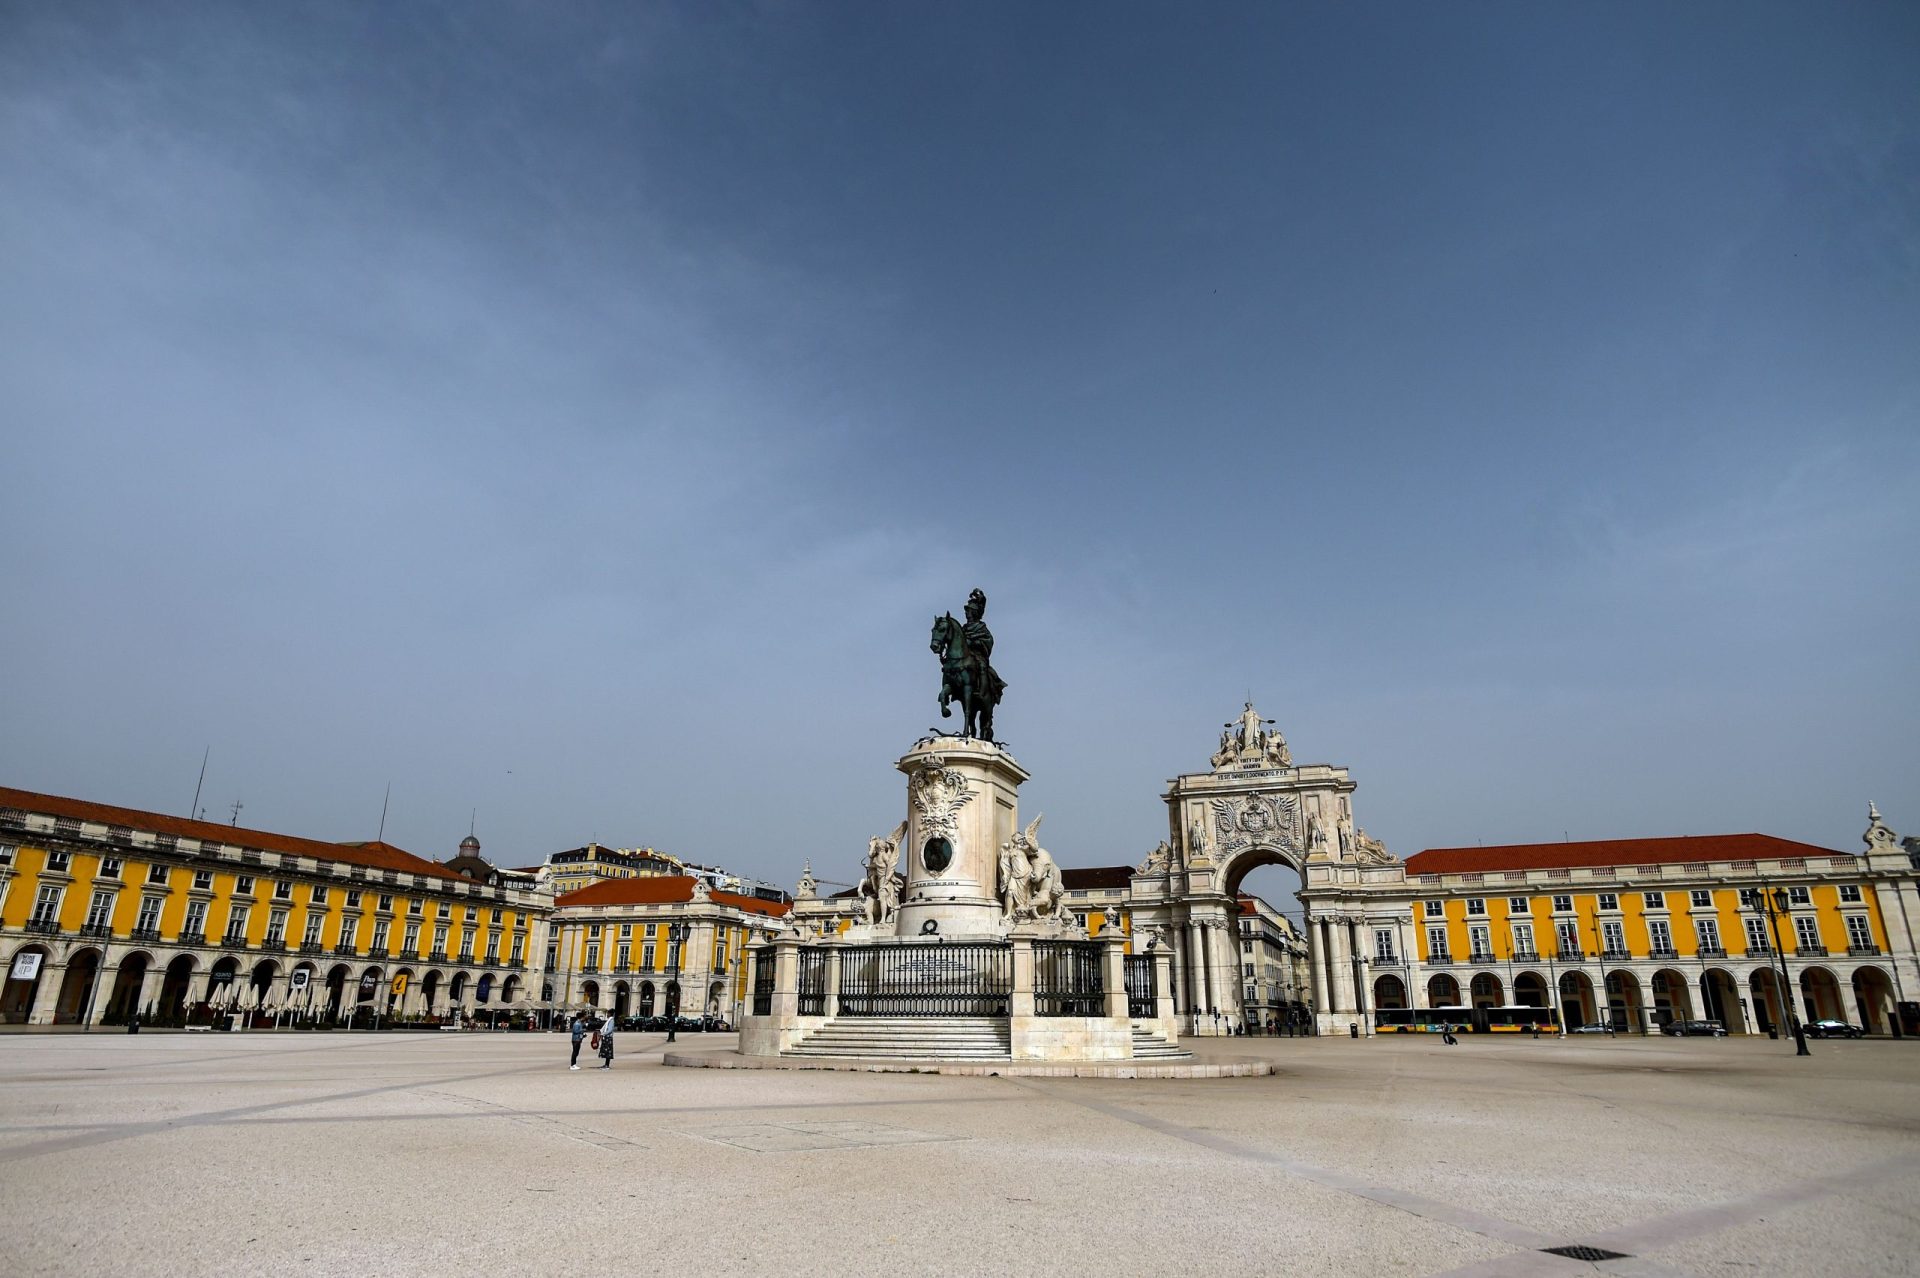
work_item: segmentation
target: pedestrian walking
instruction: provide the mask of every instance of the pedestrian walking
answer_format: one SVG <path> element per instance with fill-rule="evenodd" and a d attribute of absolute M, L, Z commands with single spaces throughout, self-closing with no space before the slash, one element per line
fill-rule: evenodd
<path fill-rule="evenodd" d="M 598 1033 L 599 1044 L 598 1049 L 602 1062 L 600 1068 L 607 1069 L 611 1068 L 614 1051 L 614 1039 L 616 1024 L 613 1014 L 609 1013 L 599 1028 Z"/>
<path fill-rule="evenodd" d="M 1455 1027 L 1451 1023 L 1442 1025 L 1442 1040 L 1444 1045 L 1457 1045 L 1457 1040 L 1454 1034 Z"/>
<path fill-rule="evenodd" d="M 569 1026 L 571 1041 L 571 1051 L 570 1070 L 579 1070 L 578 1060 L 583 1040 L 588 1032 L 587 1022 L 577 1011 L 573 1016 Z"/>

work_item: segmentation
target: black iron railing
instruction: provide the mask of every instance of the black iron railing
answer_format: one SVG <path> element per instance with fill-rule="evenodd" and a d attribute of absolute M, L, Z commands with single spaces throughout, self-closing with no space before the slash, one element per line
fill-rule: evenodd
<path fill-rule="evenodd" d="M 770 1016 L 772 1011 L 772 1002 L 775 984 L 776 955 L 771 948 L 755 954 L 753 994 L 753 1013 L 757 1016 Z M 651 1006 L 651 991 L 645 1001 Z"/>
<path fill-rule="evenodd" d="M 825 1016 L 826 975 L 828 952 L 823 947 L 803 947 L 798 950 L 797 987 L 797 1013 L 804 1016 Z"/>
<path fill-rule="evenodd" d="M 1157 1010 L 1157 992 L 1155 981 L 1153 959 L 1151 955 L 1129 955 L 1124 958 L 1124 974 L 1129 1018 L 1142 1019 L 1155 1017 Z"/>
<path fill-rule="evenodd" d="M 839 1009 L 842 1015 L 886 1017 L 1008 1016 L 1012 990 L 1011 945 L 990 942 L 953 944 L 848 946 L 841 951 Z"/>
<path fill-rule="evenodd" d="M 1036 1015 L 1089 1017 L 1105 1015 L 1103 956 L 1104 946 L 1096 942 L 1036 941 L 1033 946 L 1035 976 L 1034 1003 Z"/>

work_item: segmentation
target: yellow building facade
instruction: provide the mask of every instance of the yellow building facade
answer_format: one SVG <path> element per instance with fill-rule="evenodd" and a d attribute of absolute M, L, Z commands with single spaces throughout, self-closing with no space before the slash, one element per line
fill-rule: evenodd
<path fill-rule="evenodd" d="M 787 903 L 708 888 L 701 879 L 685 875 L 647 875 L 598 882 L 558 898 L 552 937 L 545 960 L 551 997 L 556 1006 L 609 1012 L 620 1018 L 677 1015 L 734 1022 L 747 990 L 749 945 L 759 944 L 788 929 Z"/>
<path fill-rule="evenodd" d="M 122 1023 L 137 1014 L 150 1023 L 189 1023 L 232 1012 L 287 1023 L 474 1015 L 524 1004 L 535 988 L 553 900 L 548 893 L 481 884 L 385 843 L 329 843 L 10 789 L 0 789 L 0 1018 L 11 1023 Z"/>
<path fill-rule="evenodd" d="M 1413 899 L 1404 917 L 1373 921 L 1367 960 L 1372 1009 L 1552 1007 L 1571 1029 L 1598 1023 L 1618 1031 L 1651 1032 L 1677 1020 L 1714 1019 L 1731 1033 L 1762 1033 L 1787 1028 L 1790 1018 L 1845 1021 L 1871 1033 L 1890 1033 L 1911 999 L 1911 933 L 1899 889 L 1912 881 L 1908 864 L 1872 865 L 1866 858 L 1757 834 L 1428 850 L 1406 860 L 1406 890 Z"/>

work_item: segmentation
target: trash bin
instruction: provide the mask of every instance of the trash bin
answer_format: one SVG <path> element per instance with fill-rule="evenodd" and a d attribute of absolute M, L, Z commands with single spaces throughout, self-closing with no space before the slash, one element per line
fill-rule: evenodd
<path fill-rule="evenodd" d="M 1358 1039 L 1358 1027 L 1357 1023 L 1350 1023 L 1349 1028 L 1350 1038 Z"/>

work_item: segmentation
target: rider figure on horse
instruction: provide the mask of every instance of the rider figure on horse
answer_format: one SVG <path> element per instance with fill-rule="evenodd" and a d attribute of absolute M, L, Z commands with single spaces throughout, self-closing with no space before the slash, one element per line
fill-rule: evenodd
<path fill-rule="evenodd" d="M 965 622 L 961 629 L 961 652 L 952 655 L 950 647 L 943 657 L 944 679 L 941 699 L 943 715 L 950 713 L 946 704 L 951 696 L 960 699 L 967 732 L 982 740 L 993 741 L 992 729 L 993 707 L 1000 701 L 1006 685 L 990 665 L 994 637 L 984 621 L 986 598 L 981 589 L 971 591 L 964 609 Z M 941 638 L 940 622 L 937 618 L 934 645 L 936 653 L 946 647 Z M 949 614 L 943 621 L 950 626 L 952 620 Z"/>

